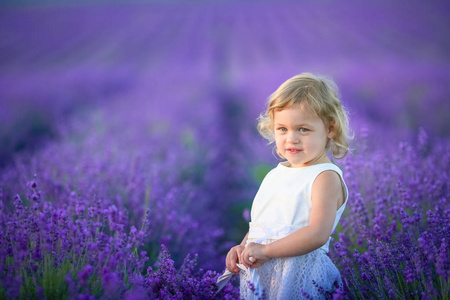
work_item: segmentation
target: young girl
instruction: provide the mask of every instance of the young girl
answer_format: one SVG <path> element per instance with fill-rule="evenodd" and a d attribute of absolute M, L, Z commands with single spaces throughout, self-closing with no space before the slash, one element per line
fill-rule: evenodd
<path fill-rule="evenodd" d="M 340 169 L 332 163 L 327 155 L 328 149 L 335 158 L 342 158 L 347 154 L 349 133 L 348 117 L 338 98 L 338 89 L 331 80 L 304 72 L 286 81 L 270 96 L 266 113 L 259 117 L 258 131 L 271 142 L 275 142 L 277 153 L 284 161 L 266 175 L 256 195 L 252 205 L 249 230 L 241 244 L 231 248 L 226 257 L 226 271 L 218 280 L 219 287 L 224 285 L 233 273 L 240 274 L 240 285 L 241 297 L 245 299 L 257 298 L 278 299 L 301 299 L 305 298 L 320 299 L 342 285 L 340 273 L 327 255 L 329 245 L 330 235 L 335 228 L 346 206 L 348 192 Z"/>

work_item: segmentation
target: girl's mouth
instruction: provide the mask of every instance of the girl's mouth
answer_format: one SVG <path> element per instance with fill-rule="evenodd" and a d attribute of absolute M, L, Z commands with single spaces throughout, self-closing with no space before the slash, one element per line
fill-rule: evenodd
<path fill-rule="evenodd" d="M 286 150 L 291 154 L 296 154 L 300 152 L 301 152 L 301 150 L 293 148 L 290 148 Z"/>

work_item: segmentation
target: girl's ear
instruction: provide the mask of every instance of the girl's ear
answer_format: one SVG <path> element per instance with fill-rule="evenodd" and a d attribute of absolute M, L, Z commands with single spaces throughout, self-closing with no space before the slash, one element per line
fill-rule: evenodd
<path fill-rule="evenodd" d="M 335 121 L 333 121 L 335 120 L 331 121 L 327 129 L 327 136 L 329 139 L 333 139 L 335 136 Z"/>

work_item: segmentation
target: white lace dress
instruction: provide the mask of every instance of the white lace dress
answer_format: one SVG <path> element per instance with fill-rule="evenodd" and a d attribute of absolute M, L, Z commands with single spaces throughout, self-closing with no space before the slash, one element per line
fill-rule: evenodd
<path fill-rule="evenodd" d="M 337 211 L 333 229 L 334 230 L 346 206 L 348 195 L 348 191 L 342 176 L 342 171 L 335 165 L 331 163 L 320 164 L 299 168 L 290 168 L 281 163 L 277 167 L 270 171 L 263 181 L 256 195 L 252 206 L 250 228 L 247 243 L 253 242 L 267 244 L 288 235 L 296 230 L 308 225 L 311 208 L 311 190 L 313 182 L 319 174 L 327 170 L 332 170 L 340 175 L 345 194 L 345 202 Z M 325 299 L 326 295 L 342 285 L 340 273 L 327 255 L 330 240 L 320 248 L 305 255 L 294 257 L 272 259 L 259 268 L 240 271 L 240 291 L 242 299 L 308 299 Z"/>

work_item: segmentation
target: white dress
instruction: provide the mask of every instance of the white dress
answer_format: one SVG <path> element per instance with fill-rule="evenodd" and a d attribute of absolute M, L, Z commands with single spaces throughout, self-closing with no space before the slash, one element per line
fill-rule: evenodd
<path fill-rule="evenodd" d="M 318 175 L 324 171 L 331 170 L 339 174 L 345 194 L 345 203 L 338 209 L 332 231 L 334 230 L 346 206 L 348 195 L 348 191 L 342 176 L 342 172 L 335 164 L 327 163 L 298 168 L 291 168 L 279 163 L 277 167 L 271 170 L 264 179 L 256 195 L 252 205 L 250 226 L 247 244 L 253 242 L 267 244 L 283 237 L 309 224 L 311 205 L 311 193 L 312 185 Z M 307 299 L 306 293 L 314 299 L 321 299 L 326 297 L 325 292 L 335 290 L 337 286 L 342 286 L 340 273 L 327 255 L 330 239 L 320 248 L 305 255 L 294 257 L 272 259 L 259 268 L 240 271 L 240 288 L 241 298 L 248 299 Z M 261 294 L 261 290 L 254 290 L 253 283 L 264 289 L 264 298 Z"/>

